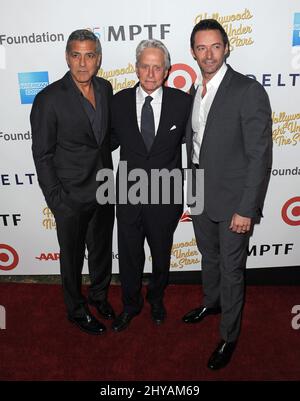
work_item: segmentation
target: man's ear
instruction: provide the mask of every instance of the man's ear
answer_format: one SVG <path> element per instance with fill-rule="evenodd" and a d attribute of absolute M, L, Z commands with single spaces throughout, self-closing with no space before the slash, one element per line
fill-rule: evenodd
<path fill-rule="evenodd" d="M 190 50 L 191 54 L 194 59 L 195 61 L 196 59 L 194 52 L 192 48 L 190 48 Z"/>
<path fill-rule="evenodd" d="M 227 42 L 225 49 L 225 56 L 227 56 L 229 52 L 229 49 L 228 44 Z"/>
<path fill-rule="evenodd" d="M 67 62 L 68 67 L 70 67 L 69 63 L 69 59 L 67 51 L 65 53 L 66 64 Z"/>

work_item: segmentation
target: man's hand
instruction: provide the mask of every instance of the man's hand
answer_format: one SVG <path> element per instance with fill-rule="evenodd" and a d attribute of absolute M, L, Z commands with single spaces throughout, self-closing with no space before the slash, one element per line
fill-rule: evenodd
<path fill-rule="evenodd" d="M 233 232 L 240 233 L 244 233 L 242 234 L 249 232 L 251 227 L 251 218 L 241 216 L 236 213 L 235 213 L 232 218 L 231 223 L 229 227 L 229 229 Z"/>

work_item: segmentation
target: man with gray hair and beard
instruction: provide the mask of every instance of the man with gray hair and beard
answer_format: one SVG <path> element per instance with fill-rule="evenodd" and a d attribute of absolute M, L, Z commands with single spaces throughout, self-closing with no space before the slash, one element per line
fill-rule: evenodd
<path fill-rule="evenodd" d="M 162 42 L 154 40 L 143 40 L 136 49 L 136 73 L 140 82 L 133 88 L 123 90 L 115 95 L 112 102 L 112 140 L 113 148 L 120 146 L 120 171 L 122 165 L 126 162 L 128 166 L 128 174 L 135 169 L 142 169 L 148 177 L 149 183 L 152 170 L 166 169 L 170 172 L 181 169 L 181 145 L 190 109 L 191 99 L 189 95 L 179 90 L 162 86 L 170 69 L 170 54 Z M 166 311 L 163 301 L 164 291 L 167 286 L 173 236 L 182 212 L 182 202 L 177 204 L 174 200 L 176 190 L 182 191 L 182 186 L 176 188 L 176 182 L 170 188 L 170 200 L 169 204 L 163 204 L 161 198 L 162 192 L 158 194 L 160 198 L 157 204 L 132 203 L 128 200 L 127 204 L 117 203 L 119 266 L 122 291 L 123 311 L 114 321 L 112 327 L 114 331 L 118 332 L 127 328 L 133 317 L 139 314 L 143 307 L 144 300 L 141 294 L 142 278 L 145 260 L 144 243 L 146 238 L 151 251 L 152 265 L 152 272 L 147 290 L 147 300 L 150 304 L 152 320 L 158 325 L 164 322 L 166 315 Z M 121 171 L 117 173 L 117 190 L 120 182 Z M 150 184 L 148 188 L 149 200 L 152 188 Z M 128 192 L 130 189 L 131 181 L 128 185 Z"/>
<path fill-rule="evenodd" d="M 107 295 L 111 277 L 112 259 L 112 234 L 114 218 L 114 205 L 99 205 L 96 201 L 97 182 L 96 176 L 99 169 L 112 168 L 110 144 L 109 103 L 112 96 L 112 89 L 109 82 L 95 76 L 100 66 L 102 54 L 100 41 L 91 31 L 82 29 L 74 31 L 69 37 L 66 48 L 66 61 L 70 69 L 63 78 L 49 85 L 36 96 L 31 112 L 32 140 L 32 150 L 39 183 L 49 207 L 54 215 L 56 221 L 58 241 L 60 246 L 60 263 L 64 298 L 69 320 L 87 334 L 103 334 L 107 328 L 91 314 L 87 303 L 94 305 L 103 318 L 110 319 L 114 317 L 113 309 L 107 301 Z M 88 251 L 88 264 L 91 283 L 87 300 L 81 292 L 82 270 L 86 246 Z"/>

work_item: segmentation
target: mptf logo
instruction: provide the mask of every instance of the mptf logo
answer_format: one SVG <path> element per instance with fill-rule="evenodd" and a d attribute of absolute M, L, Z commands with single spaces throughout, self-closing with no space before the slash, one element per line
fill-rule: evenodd
<path fill-rule="evenodd" d="M 285 223 L 292 226 L 296 226 L 300 225 L 300 196 L 298 196 L 290 199 L 284 204 L 282 208 L 281 213 L 282 218 Z"/>
<path fill-rule="evenodd" d="M 8 271 L 13 269 L 18 265 L 19 261 L 19 257 L 15 249 L 8 245 L 4 244 L 0 244 L 0 270 Z"/>
<path fill-rule="evenodd" d="M 172 65 L 172 67 L 170 71 L 166 85 L 167 86 L 174 88 L 179 89 L 185 92 L 188 92 L 190 88 L 195 81 L 197 77 L 197 75 L 195 71 L 188 65 L 180 63 L 181 64 L 176 64 Z"/>
<path fill-rule="evenodd" d="M 135 24 L 133 25 L 105 26 L 99 27 L 87 28 L 90 30 L 103 41 L 132 41 L 136 39 L 136 36 L 140 36 L 145 39 L 145 38 L 150 39 L 157 38 L 163 40 L 167 37 L 165 36 L 170 33 L 171 24 L 149 24 L 139 25 Z"/>
<path fill-rule="evenodd" d="M 20 90 L 21 104 L 32 104 L 34 99 L 38 92 L 39 92 L 49 84 L 49 79 L 47 70 L 40 72 L 30 72 L 18 73 L 19 86 Z"/>

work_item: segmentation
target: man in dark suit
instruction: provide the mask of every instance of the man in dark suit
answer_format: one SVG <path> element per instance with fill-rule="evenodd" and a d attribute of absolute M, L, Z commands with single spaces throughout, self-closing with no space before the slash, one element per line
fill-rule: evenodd
<path fill-rule="evenodd" d="M 113 330 L 118 332 L 126 328 L 134 316 L 140 312 L 143 306 L 143 298 L 141 294 L 142 277 L 145 259 L 144 248 L 145 237 L 151 250 L 152 264 L 152 272 L 147 291 L 147 299 L 151 306 L 151 313 L 153 321 L 157 324 L 161 324 L 165 320 L 166 311 L 163 301 L 164 291 L 168 281 L 168 277 L 173 236 L 182 212 L 182 198 L 177 204 L 175 191 L 182 193 L 181 158 L 181 144 L 190 110 L 191 99 L 189 95 L 173 88 L 164 87 L 163 83 L 167 76 L 170 65 L 170 58 L 169 53 L 163 43 L 157 40 L 143 40 L 136 49 L 136 72 L 140 82 L 133 88 L 122 91 L 115 95 L 112 102 L 112 140 L 114 149 L 120 145 L 120 161 L 117 179 L 117 188 L 123 184 L 122 173 L 123 163 L 127 162 L 128 175 L 125 180 L 134 169 L 142 169 L 149 181 L 152 172 L 164 169 L 169 172 L 180 172 L 180 180 L 163 189 L 170 191 L 170 202 L 164 204 L 162 197 L 162 186 L 155 188 L 149 184 L 147 188 L 149 197 L 148 202 L 130 202 L 123 204 L 118 199 L 117 208 L 119 263 L 120 276 L 122 287 L 123 312 L 115 319 L 112 326 Z M 157 194 L 159 199 L 157 204 L 151 203 L 151 194 Z M 128 193 L 134 187 L 129 185 Z"/>
<path fill-rule="evenodd" d="M 112 167 L 110 136 L 109 102 L 112 97 L 112 88 L 108 82 L 96 76 L 101 60 L 101 45 L 98 38 L 88 30 L 76 30 L 69 36 L 66 49 L 66 59 L 70 70 L 64 77 L 48 86 L 36 96 L 31 113 L 32 139 L 32 149 L 39 182 L 47 203 L 55 217 L 60 248 L 60 263 L 64 298 L 69 320 L 88 334 L 102 334 L 107 329 L 91 313 L 87 304 L 93 304 L 104 318 L 114 318 L 114 312 L 107 300 L 107 295 L 111 277 L 112 257 L 112 235 L 114 216 L 113 205 L 99 205 L 96 201 L 96 193 L 97 187 L 96 176 L 99 169 Z M 88 264 L 91 283 L 87 301 L 81 292 L 82 270 L 86 245 L 88 252 Z"/>
<path fill-rule="evenodd" d="M 191 51 L 201 70 L 202 79 L 194 96 L 193 108 L 187 128 L 186 140 L 188 163 L 195 176 L 197 169 L 204 169 L 204 207 L 201 215 L 191 215 L 198 247 L 202 255 L 202 275 L 204 295 L 203 305 L 186 314 L 183 318 L 184 323 L 196 323 L 202 321 L 206 316 L 221 312 L 221 341 L 207 363 L 210 369 L 218 369 L 223 367 L 229 362 L 236 345 L 240 330 L 241 318 L 244 299 L 244 275 L 249 237 L 255 218 L 260 215 L 267 181 L 267 173 L 270 166 L 272 137 L 271 120 L 271 111 L 268 97 L 262 86 L 257 82 L 233 70 L 225 61 L 229 54 L 229 42 L 226 32 L 215 19 L 200 21 L 194 28 L 191 35 Z"/>

